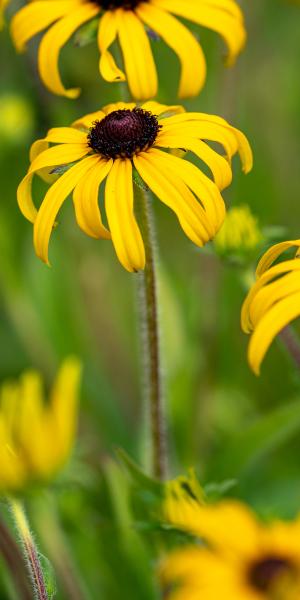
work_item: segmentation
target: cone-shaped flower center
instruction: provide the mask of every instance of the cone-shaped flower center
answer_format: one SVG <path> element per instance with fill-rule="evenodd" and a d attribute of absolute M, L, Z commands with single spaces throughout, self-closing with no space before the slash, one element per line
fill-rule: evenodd
<path fill-rule="evenodd" d="M 102 9 L 107 10 L 113 10 L 118 8 L 122 8 L 125 10 L 134 10 L 141 2 L 142 1 L 148 1 L 146 0 L 94 0 Z"/>
<path fill-rule="evenodd" d="M 294 565 L 290 563 L 287 559 L 274 556 L 270 556 L 253 564 L 249 573 L 249 579 L 253 587 L 263 592 L 269 592 L 282 577 L 293 577 L 294 571 Z"/>
<path fill-rule="evenodd" d="M 103 120 L 95 122 L 88 135 L 88 145 L 96 152 L 107 158 L 130 158 L 138 152 L 146 150 L 153 145 L 157 136 L 160 126 L 156 116 L 147 111 L 139 108 L 134 108 L 133 110 L 125 109 L 115 111 L 106 116 Z"/>

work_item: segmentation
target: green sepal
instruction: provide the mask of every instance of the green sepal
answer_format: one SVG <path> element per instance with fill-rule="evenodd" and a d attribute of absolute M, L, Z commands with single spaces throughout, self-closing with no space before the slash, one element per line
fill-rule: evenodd
<path fill-rule="evenodd" d="M 77 32 L 74 37 L 74 42 L 75 46 L 82 47 L 86 46 L 95 41 L 96 41 L 97 37 L 98 30 L 99 24 L 99 17 L 96 17 L 81 27 Z"/>
<path fill-rule="evenodd" d="M 55 574 L 53 567 L 49 559 L 39 552 L 38 556 L 42 570 L 47 593 L 49 600 L 53 600 L 57 592 L 57 588 Z"/>
<path fill-rule="evenodd" d="M 68 170 L 76 164 L 76 162 L 73 162 L 71 163 L 60 165 L 51 170 L 50 174 L 61 175 L 68 171 Z"/>
<path fill-rule="evenodd" d="M 142 490 L 150 492 L 159 498 L 163 497 L 165 488 L 163 483 L 155 479 L 150 477 L 146 474 L 143 471 L 127 454 L 123 449 L 117 449 L 116 452 L 117 457 L 126 469 L 132 480 L 137 487 Z"/>
<path fill-rule="evenodd" d="M 149 189 L 148 187 L 143 180 L 136 169 L 134 167 L 133 170 L 133 180 L 136 185 L 141 189 L 145 191 L 148 191 Z"/>

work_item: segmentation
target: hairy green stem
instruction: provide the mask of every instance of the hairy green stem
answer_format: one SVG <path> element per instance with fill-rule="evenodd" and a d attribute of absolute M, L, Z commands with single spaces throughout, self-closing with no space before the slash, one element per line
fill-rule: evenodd
<path fill-rule="evenodd" d="M 155 237 L 151 211 L 149 193 L 135 184 L 136 207 L 139 215 L 139 222 L 145 247 L 146 259 L 146 265 L 144 271 L 140 273 L 141 307 L 141 325 L 145 350 L 144 363 L 146 383 L 147 409 L 150 419 L 151 440 L 152 448 L 152 472 L 155 477 L 162 479 L 166 476 L 166 442 L 161 375 L 160 352 L 159 325 L 157 293 L 157 285 L 155 251 Z"/>
<path fill-rule="evenodd" d="M 49 600 L 44 578 L 43 572 L 39 558 L 39 555 L 29 527 L 22 503 L 18 500 L 14 498 L 9 498 L 8 500 L 17 531 L 18 531 L 22 545 L 24 557 L 27 565 L 33 588 L 35 600 Z"/>
<path fill-rule="evenodd" d="M 32 595 L 25 568 L 24 562 L 18 546 L 12 537 L 5 523 L 0 518 L 0 554 L 2 554 L 4 560 L 9 570 L 16 589 L 21 600 L 32 600 Z"/>

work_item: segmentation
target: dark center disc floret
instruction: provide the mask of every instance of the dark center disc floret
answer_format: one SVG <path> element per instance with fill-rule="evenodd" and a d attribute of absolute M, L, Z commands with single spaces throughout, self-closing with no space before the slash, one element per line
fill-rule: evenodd
<path fill-rule="evenodd" d="M 271 590 L 278 580 L 282 577 L 288 576 L 287 577 L 295 575 L 295 566 L 287 559 L 274 556 L 269 556 L 258 561 L 251 566 L 248 574 L 248 578 L 252 586 L 262 592 L 267 592 Z"/>
<path fill-rule="evenodd" d="M 103 10 L 113 10 L 118 8 L 122 8 L 125 10 L 134 10 L 141 2 L 142 1 L 148 1 L 146 0 L 94 0 L 94 2 L 100 6 Z"/>
<path fill-rule="evenodd" d="M 88 135 L 88 145 L 96 152 L 107 158 L 131 158 L 139 152 L 149 149 L 155 142 L 158 132 L 161 127 L 158 122 L 157 117 L 151 113 L 140 108 L 134 108 L 133 110 L 123 109 L 112 112 L 100 121 L 95 121 Z"/>

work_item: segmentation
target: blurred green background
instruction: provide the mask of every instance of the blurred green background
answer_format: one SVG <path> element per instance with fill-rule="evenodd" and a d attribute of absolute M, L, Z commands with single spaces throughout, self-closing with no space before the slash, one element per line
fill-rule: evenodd
<path fill-rule="evenodd" d="M 48 268 L 37 259 L 32 248 L 32 226 L 20 215 L 16 202 L 16 189 L 27 168 L 29 145 L 51 126 L 67 125 L 80 116 L 120 98 L 120 84 L 106 85 L 97 74 L 98 55 L 95 43 L 80 49 L 69 43 L 62 53 L 61 68 L 65 84 L 81 84 L 82 94 L 77 102 L 51 96 L 40 84 L 36 66 L 36 41 L 31 43 L 28 54 L 17 56 L 6 28 L 0 35 L 0 304 L 0 378 L 14 377 L 31 365 L 41 370 L 49 384 L 59 363 L 68 353 L 76 353 L 84 362 L 79 440 L 74 461 L 65 484 L 59 484 L 49 497 L 31 502 L 32 519 L 41 545 L 54 563 L 59 558 L 58 546 L 71 550 L 72 560 L 83 581 L 81 590 L 68 592 L 65 582 L 58 581 L 58 598 L 121 598 L 155 598 L 157 594 L 152 575 L 156 559 L 152 534 L 132 528 L 127 479 L 112 460 L 115 448 L 121 446 L 141 465 L 146 459 L 140 349 L 137 322 L 137 275 L 129 275 L 117 262 L 111 243 L 87 238 L 76 226 L 71 201 L 66 202 L 51 241 L 50 257 L 53 268 Z M 240 311 L 250 274 L 207 251 L 198 250 L 187 240 L 170 211 L 155 199 L 153 203 L 160 257 L 159 268 L 164 381 L 169 425 L 170 475 L 175 476 L 194 464 L 202 483 L 219 492 L 212 484 L 234 479 L 228 493 L 245 499 L 265 515 L 293 516 L 300 508 L 300 375 L 279 340 L 274 343 L 267 356 L 259 379 L 252 374 L 246 361 L 247 339 L 240 329 Z M 224 116 L 248 135 L 256 162 L 252 173 L 245 177 L 236 158 L 234 183 L 225 195 L 228 206 L 248 203 L 262 226 L 279 226 L 283 239 L 299 238 L 300 202 L 300 121 L 299 36 L 300 6 L 283 0 L 243 1 L 249 37 L 247 47 L 232 70 L 223 69 L 224 46 L 214 33 L 194 28 L 202 42 L 208 61 L 208 79 L 200 98 L 185 103 L 186 108 Z M 176 57 L 160 40 L 152 43 L 160 73 L 159 101 L 175 104 L 179 69 Z M 57 547 L 48 531 L 55 531 L 48 508 L 58 508 L 64 536 Z M 14 598 L 4 576 L 0 598 Z M 21 113 L 20 121 L 14 122 L 18 109 Z"/>

